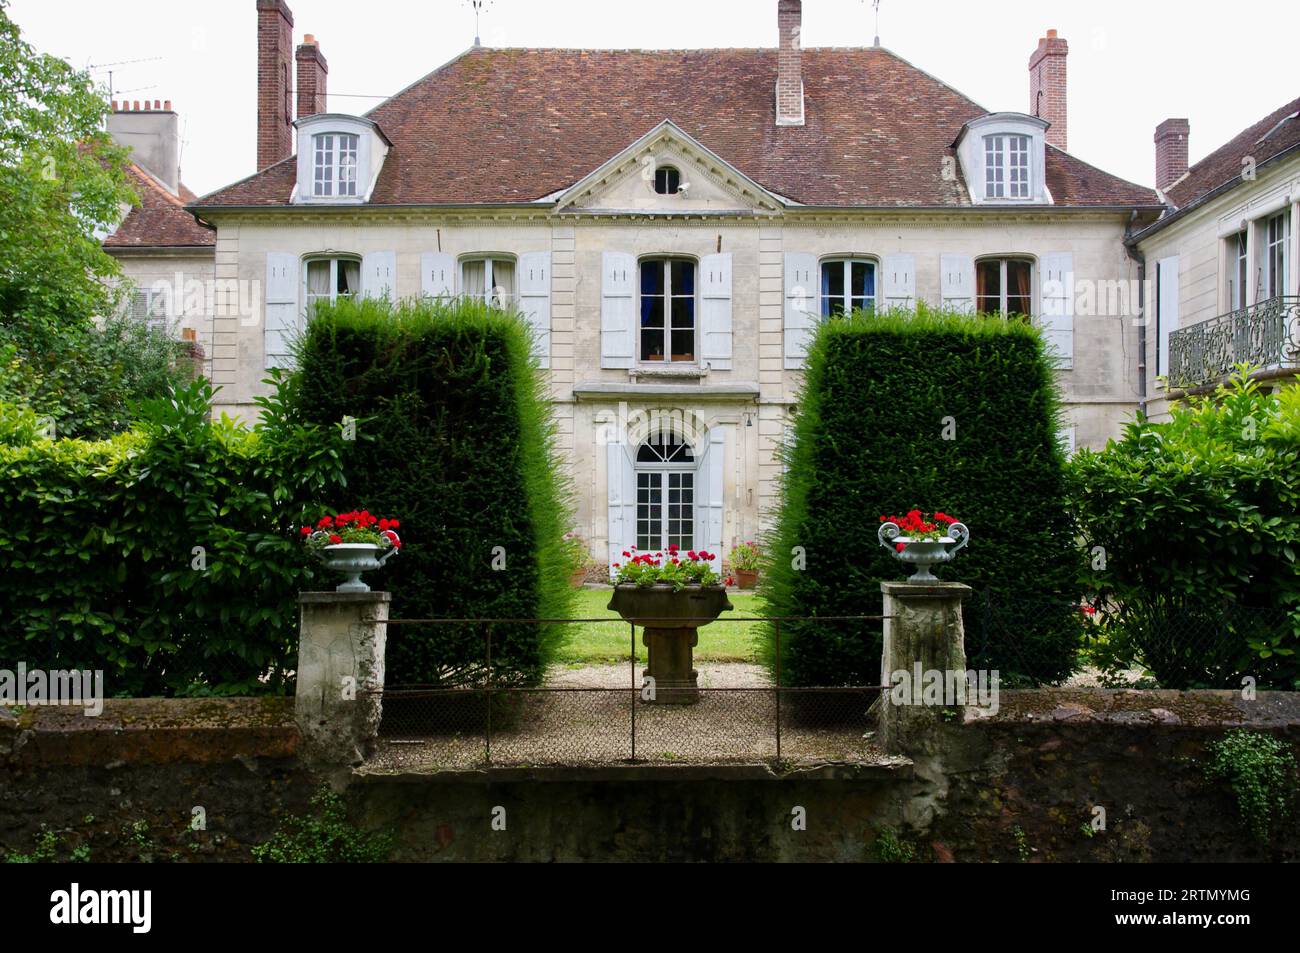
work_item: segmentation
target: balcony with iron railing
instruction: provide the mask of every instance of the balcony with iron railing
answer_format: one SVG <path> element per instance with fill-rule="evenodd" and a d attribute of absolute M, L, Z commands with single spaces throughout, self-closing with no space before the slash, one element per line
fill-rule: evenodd
<path fill-rule="evenodd" d="M 1248 364 L 1270 371 L 1295 367 L 1300 374 L 1300 296 L 1278 296 L 1170 333 L 1168 385 L 1170 390 L 1189 390 L 1211 384 L 1231 374 L 1237 364 Z"/>

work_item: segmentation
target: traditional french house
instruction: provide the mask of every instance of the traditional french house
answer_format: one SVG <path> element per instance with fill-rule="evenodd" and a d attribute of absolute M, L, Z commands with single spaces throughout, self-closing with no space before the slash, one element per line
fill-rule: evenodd
<path fill-rule="evenodd" d="M 1171 402 L 1188 394 L 1211 391 L 1241 363 L 1255 366 L 1254 376 L 1272 389 L 1294 383 L 1300 371 L 1300 245 L 1295 228 L 1300 216 L 1300 99 L 1296 99 L 1256 122 L 1194 166 L 1188 167 L 1189 121 L 1175 117 L 1160 124 L 1156 132 L 1157 184 L 1167 205 L 1166 215 L 1131 238 L 1154 282 L 1154 307 L 1148 309 L 1149 360 L 1143 376 L 1148 413 L 1154 421 L 1167 418 Z"/>
<path fill-rule="evenodd" d="M 258 0 L 259 172 L 187 206 L 216 229 L 216 284 L 264 287 L 264 305 L 254 320 L 215 316 L 212 370 L 223 410 L 251 417 L 267 369 L 284 365 L 314 303 L 345 295 L 475 297 L 515 308 L 532 327 L 579 500 L 575 528 L 614 562 L 625 548 L 704 548 L 718 553 L 759 533 L 776 501 L 782 466 L 778 451 L 797 408 L 809 334 L 821 319 L 850 310 L 932 305 L 998 313 L 1042 326 L 1058 362 L 1068 444 L 1096 446 L 1115 435 L 1137 407 L 1140 324 L 1131 313 L 1075 308 L 1085 285 L 1136 284 L 1140 270 L 1124 241 L 1162 211 L 1157 194 L 1086 164 L 1067 151 L 1067 42 L 1050 30 L 1030 56 L 1029 111 L 988 110 L 884 47 L 802 49 L 800 0 L 779 0 L 777 48 L 674 51 L 472 48 L 360 117 L 327 111 L 324 61 L 314 40 L 292 49 L 293 17 L 284 0 Z M 298 103 L 294 118 L 291 71 L 296 58 Z"/>

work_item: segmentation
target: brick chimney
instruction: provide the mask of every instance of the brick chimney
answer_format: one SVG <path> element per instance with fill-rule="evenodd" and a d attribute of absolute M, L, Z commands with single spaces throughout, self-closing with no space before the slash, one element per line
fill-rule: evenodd
<path fill-rule="evenodd" d="M 804 122 L 804 101 L 801 62 L 802 36 L 802 0 L 778 0 L 778 15 L 780 46 L 778 60 L 778 75 L 776 93 L 776 120 L 778 126 L 802 126 Z"/>
<path fill-rule="evenodd" d="M 292 101 L 293 47 L 293 15 L 284 0 L 256 0 L 258 15 L 258 106 L 257 169 L 262 170 L 290 156 L 293 150 L 293 105 Z"/>
<path fill-rule="evenodd" d="M 306 34 L 302 44 L 297 47 L 296 54 L 297 117 L 301 119 L 327 111 L 327 89 L 328 67 L 314 35 Z"/>
<path fill-rule="evenodd" d="M 1187 118 L 1168 118 L 1156 128 L 1154 139 L 1156 148 L 1156 187 L 1163 191 L 1187 173 L 1189 165 L 1189 146 L 1190 124 Z"/>
<path fill-rule="evenodd" d="M 1067 68 L 1068 44 L 1065 39 L 1058 37 L 1057 29 L 1047 30 L 1047 36 L 1039 39 L 1039 44 L 1029 61 L 1030 79 L 1030 114 L 1046 120 L 1051 124 L 1046 133 L 1046 142 L 1064 151 L 1068 149 L 1067 94 Z"/>

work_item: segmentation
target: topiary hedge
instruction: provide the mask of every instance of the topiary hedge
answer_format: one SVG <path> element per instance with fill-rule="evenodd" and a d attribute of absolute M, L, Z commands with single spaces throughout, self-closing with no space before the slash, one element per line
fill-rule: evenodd
<path fill-rule="evenodd" d="M 1037 331 L 1021 322 L 938 313 L 923 308 L 918 313 L 860 314 L 823 323 L 812 345 L 790 446 L 780 508 L 769 542 L 764 591 L 773 616 L 847 616 L 879 613 L 881 580 L 900 580 L 909 574 L 876 540 L 881 516 L 914 509 L 951 513 L 971 527 L 972 543 L 939 575 L 974 586 L 978 594 L 965 608 L 967 654 L 972 666 L 1001 670 L 1004 681 L 1056 681 L 1071 673 L 1081 632 L 1076 581 L 1080 558 L 1065 509 L 1064 456 L 1058 437 L 1058 402 L 1049 359 Z M 881 631 L 879 624 L 789 623 L 781 627 L 781 680 L 788 685 L 875 685 L 880 679 Z M 765 660 L 776 665 L 773 632 L 768 633 Z"/>
<path fill-rule="evenodd" d="M 348 504 L 401 519 L 404 549 L 386 568 L 382 583 L 394 592 L 394 619 L 516 619 L 561 618 L 569 614 L 571 561 L 562 537 L 568 527 L 568 491 L 560 473 L 543 377 L 533 361 L 528 329 L 515 317 L 473 302 L 392 304 L 374 300 L 349 300 L 319 309 L 299 344 L 294 414 L 321 425 L 356 418 L 359 438 L 347 460 Z M 391 629 L 385 666 L 389 685 L 441 685 L 470 681 L 483 675 L 484 626 Z M 561 630 L 557 626 L 497 625 L 492 634 L 493 679 L 525 683 L 539 679 Z"/>
<path fill-rule="evenodd" d="M 0 404 L 0 658 L 0 668 L 102 669 L 109 696 L 192 694 L 255 694 L 285 691 L 296 662 L 298 637 L 297 592 L 321 586 L 296 534 L 297 526 L 321 513 L 314 501 L 333 495 L 340 481 L 343 444 L 337 431 L 302 427 L 285 420 L 279 395 L 263 401 L 266 417 L 255 430 L 210 418 L 211 387 L 202 379 L 175 390 L 169 398 L 144 404 L 136 429 L 102 442 L 44 439 L 32 412 Z"/>

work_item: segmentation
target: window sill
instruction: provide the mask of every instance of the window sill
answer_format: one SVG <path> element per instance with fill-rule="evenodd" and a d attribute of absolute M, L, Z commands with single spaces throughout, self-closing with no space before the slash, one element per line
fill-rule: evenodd
<path fill-rule="evenodd" d="M 629 379 L 634 382 L 640 380 L 678 382 L 688 380 L 701 380 L 707 378 L 709 374 L 709 369 L 698 364 L 684 362 L 679 364 L 671 363 L 640 365 L 628 371 Z"/>

